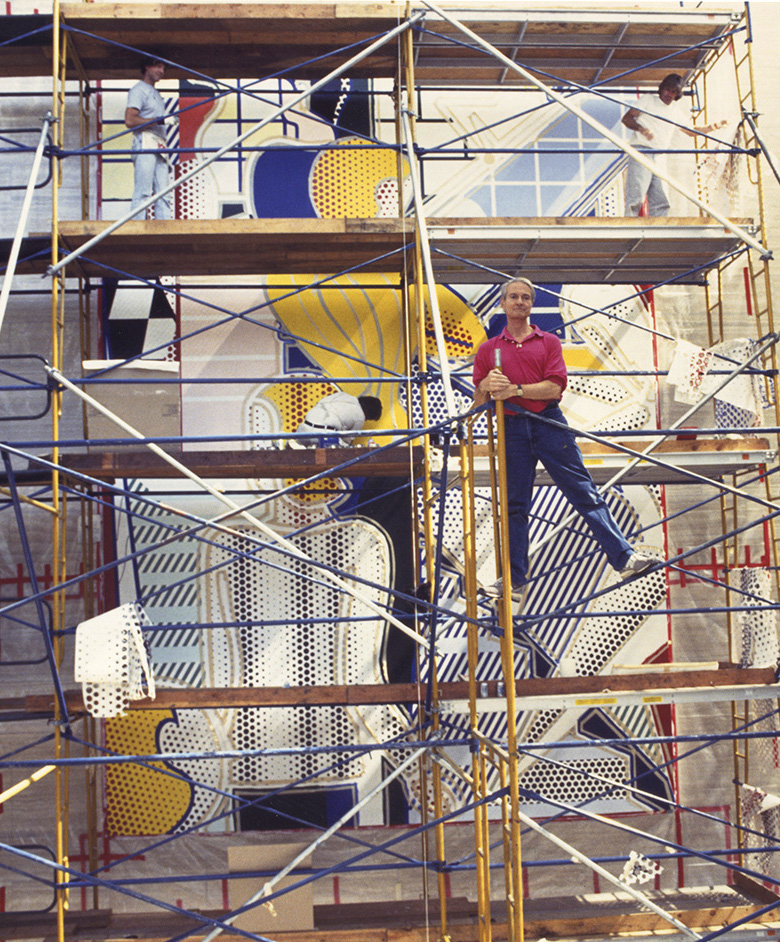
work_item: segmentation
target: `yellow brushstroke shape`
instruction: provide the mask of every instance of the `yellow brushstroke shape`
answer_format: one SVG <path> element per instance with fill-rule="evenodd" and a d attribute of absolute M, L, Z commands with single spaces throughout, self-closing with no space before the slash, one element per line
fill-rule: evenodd
<path fill-rule="evenodd" d="M 323 276 L 312 275 L 273 276 L 268 279 L 266 289 L 274 314 L 325 376 L 331 377 L 335 385 L 354 395 L 370 394 L 379 397 L 383 404 L 383 416 L 377 423 L 365 423 L 367 432 L 376 427 L 405 427 L 408 423 L 400 400 L 401 380 L 390 382 L 376 381 L 406 375 L 404 313 L 397 275 L 359 273 L 334 277 L 325 287 L 304 290 L 293 296 L 289 295 L 289 284 L 304 286 L 321 280 Z M 437 296 L 448 357 L 455 359 L 471 358 L 485 337 L 484 328 L 465 302 L 446 286 L 438 285 Z M 430 356 L 436 353 L 433 330 L 426 297 L 425 346 Z M 384 445 L 391 437 L 374 435 Z M 338 382 L 342 378 L 354 379 L 360 382 Z M 410 341 L 416 351 L 417 339 L 415 335 Z"/>
<path fill-rule="evenodd" d="M 185 816 L 192 800 L 192 787 L 181 779 L 158 773 L 156 769 L 171 771 L 170 767 L 159 761 L 152 761 L 143 766 L 128 763 L 109 765 L 106 772 L 107 829 L 110 836 L 156 835 L 170 833 Z M 157 752 L 156 732 L 161 723 L 174 719 L 174 713 L 169 710 L 134 711 L 123 717 L 105 720 L 107 749 L 123 755 L 142 755 Z"/>
<path fill-rule="evenodd" d="M 605 364 L 590 351 L 584 348 L 578 347 L 570 347 L 564 346 L 563 351 L 564 360 L 569 368 L 583 370 L 601 370 L 605 369 Z"/>

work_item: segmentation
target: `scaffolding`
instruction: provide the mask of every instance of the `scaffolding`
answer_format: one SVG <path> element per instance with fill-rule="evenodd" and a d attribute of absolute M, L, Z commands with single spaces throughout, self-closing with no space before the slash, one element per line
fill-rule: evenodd
<path fill-rule="evenodd" d="M 54 796 L 50 849 L 8 831 L 0 864 L 23 905 L 8 906 L 8 925 L 55 926 L 63 941 L 91 914 L 95 930 L 121 931 L 123 913 L 144 938 L 276 937 L 313 908 L 318 936 L 411 923 L 403 937 L 478 940 L 665 932 L 676 938 L 758 937 L 778 919 L 777 626 L 777 368 L 764 163 L 774 166 L 757 126 L 749 10 L 525 9 L 511 3 L 442 6 L 425 3 L 194 6 L 56 3 L 53 17 L 6 16 L 4 75 L 52 75 L 54 95 L 36 147 L 10 147 L 34 156 L 15 238 L 6 241 L 0 324 L 20 276 L 50 281 L 50 356 L 24 347 L 3 370 L 8 416 L 22 432 L 4 439 L 4 509 L 18 591 L 0 602 L 0 667 L 15 667 L 26 688 L 0 699 L 0 716 L 15 737 L 0 759 L 5 812 L 36 795 Z M 481 591 L 510 565 L 503 406 L 473 409 L 470 358 L 495 325 L 499 283 L 518 273 L 540 287 L 536 316 L 565 341 L 570 381 L 567 411 L 592 475 L 625 533 L 657 551 L 659 564 L 637 581 L 617 579 L 543 472 L 538 473 L 531 528 L 532 573 L 523 609 Z M 698 190 L 652 164 L 678 197 L 678 216 L 624 218 L 618 206 L 626 158 L 649 162 L 614 126 L 634 95 L 681 71 L 696 115 L 709 122 L 731 81 L 736 116 L 723 140 L 710 134 L 668 158 L 697 171 Z M 177 124 L 166 145 L 178 218 L 144 220 L 115 192 L 130 157 L 119 101 L 142 53 L 159 55 L 178 85 Z M 377 396 L 384 412 L 352 439 L 295 448 L 309 407 L 336 390 Z M 51 164 L 51 236 L 25 235 L 43 158 Z M 62 218 L 64 175 L 75 165 L 80 219 Z M 735 203 L 744 177 L 754 184 L 738 217 L 723 206 L 723 181 Z M 303 196 L 288 189 L 281 167 L 295 163 L 310 189 Z M 78 376 L 64 354 L 79 321 Z M 23 397 L 46 400 L 40 415 L 12 409 Z M 214 186 L 222 169 L 252 184 Z M 298 217 L 278 215 L 278 205 L 308 202 Z M 77 92 L 78 141 L 71 128 L 69 92 Z M 718 772 L 711 802 L 696 779 Z M 38 556 L 42 542 L 53 553 L 44 573 Z M 555 176 L 557 157 L 578 167 Z M 346 116 L 354 94 L 361 117 Z"/>

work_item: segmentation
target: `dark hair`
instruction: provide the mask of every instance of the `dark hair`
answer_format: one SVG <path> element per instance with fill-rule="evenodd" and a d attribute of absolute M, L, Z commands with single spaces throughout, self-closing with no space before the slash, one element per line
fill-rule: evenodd
<path fill-rule="evenodd" d="M 146 69 L 150 66 L 156 63 L 164 64 L 163 60 L 158 57 L 152 56 L 143 56 L 140 61 L 140 71 L 142 75 L 145 75 Z"/>
<path fill-rule="evenodd" d="M 658 88 L 659 93 L 666 88 L 675 88 L 677 92 L 676 100 L 679 100 L 682 96 L 682 91 L 683 81 L 681 76 L 676 73 L 670 73 L 663 78 Z"/>
<path fill-rule="evenodd" d="M 381 417 L 383 409 L 382 403 L 379 398 L 372 396 L 360 396 L 358 399 L 366 419 L 369 420 L 377 420 Z"/>

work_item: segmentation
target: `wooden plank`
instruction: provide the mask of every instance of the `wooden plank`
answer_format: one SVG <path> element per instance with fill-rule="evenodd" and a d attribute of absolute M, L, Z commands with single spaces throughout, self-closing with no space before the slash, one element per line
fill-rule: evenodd
<path fill-rule="evenodd" d="M 186 67 L 216 78 L 260 78 L 282 69 L 293 69 L 297 78 L 317 78 L 349 56 L 346 47 L 388 32 L 407 15 L 405 2 L 339 2 L 219 4 L 215 3 L 63 3 L 63 22 L 75 51 L 91 79 L 137 79 L 137 55 L 125 46 L 157 52 L 181 67 L 169 68 L 169 77 L 186 77 Z M 505 54 L 562 82 L 622 81 L 629 70 L 631 84 L 656 86 L 666 72 L 677 71 L 688 77 L 731 25 L 727 12 L 708 10 L 709 16 L 683 11 L 603 11 L 590 21 L 574 9 L 556 9 L 552 13 L 494 0 L 481 11 L 472 4 L 448 3 L 448 11 Z M 480 51 L 461 44 L 462 34 L 448 23 L 431 16 L 432 30 L 415 36 L 416 80 L 421 84 L 529 84 Z M 45 34 L 28 42 L 25 56 L 10 45 L 0 59 L 0 75 L 47 75 L 51 38 Z M 356 76 L 394 76 L 397 68 L 397 45 L 393 41 L 349 73 Z"/>
<path fill-rule="evenodd" d="M 368 927 L 378 927 L 395 925 L 402 921 L 411 925 L 424 923 L 426 918 L 438 919 L 441 912 L 440 901 L 436 898 L 427 901 L 414 899 L 347 903 L 335 905 L 314 905 L 315 925 L 320 929 L 346 929 L 353 925 Z M 476 903 L 464 897 L 451 897 L 446 900 L 446 909 L 449 919 L 476 918 Z"/>
<path fill-rule="evenodd" d="M 764 905 L 775 903 L 780 903 L 780 895 L 756 880 L 740 872 L 735 870 L 731 876 L 734 886 L 744 895 L 754 899 Z M 775 918 L 780 917 L 780 908 L 775 912 Z"/>
<path fill-rule="evenodd" d="M 262 78 L 292 68 L 296 78 L 318 79 L 353 55 L 357 48 L 349 48 L 395 29 L 404 11 L 395 3 L 251 3 L 229 4 L 207 3 L 94 3 L 67 3 L 62 6 L 64 25 L 80 31 L 69 36 L 88 75 L 105 79 L 136 79 L 138 75 L 138 55 L 124 46 L 147 50 L 181 66 L 168 68 L 166 77 L 187 78 L 187 68 L 217 79 L 242 78 Z M 397 68 L 397 46 L 392 41 L 349 72 L 354 77 L 393 76 Z"/>
<path fill-rule="evenodd" d="M 448 8 L 454 15 L 507 56 L 514 59 L 524 68 L 564 80 L 582 83 L 625 81 L 625 74 L 630 72 L 630 83 L 655 87 L 667 73 L 675 71 L 687 78 L 709 52 L 707 41 L 719 46 L 719 36 L 731 26 L 727 17 L 687 20 L 683 17 L 661 16 L 644 8 L 627 22 L 620 11 L 601 10 L 589 20 L 573 10 L 556 10 L 554 20 L 527 8 L 513 15 L 505 8 L 491 2 L 489 9 L 469 14 Z M 431 34 L 418 37 L 416 43 L 416 76 L 422 85 L 435 82 L 449 85 L 486 82 L 528 86 L 528 81 L 499 64 L 494 64 L 479 50 L 466 47 L 454 50 L 448 39 L 462 37 L 457 29 L 448 23 L 438 23 Z M 505 10 L 505 16 L 500 20 L 491 15 L 493 10 Z"/>
<path fill-rule="evenodd" d="M 697 217 L 648 219 L 636 217 L 502 218 L 432 218 L 427 221 L 437 281 L 448 283 L 499 282 L 519 269 L 535 282 L 642 284 L 676 277 L 679 283 L 700 283 L 719 258 L 741 246 L 741 240 L 710 219 Z M 130 221 L 95 245 L 72 264 L 70 273 L 99 277 L 115 272 L 146 278 L 164 275 L 197 276 L 335 273 L 359 265 L 365 272 L 400 272 L 413 242 L 413 219 L 243 219 L 229 218 L 208 220 Z M 77 220 L 60 222 L 62 255 L 79 248 L 112 225 L 106 221 Z M 19 263 L 19 274 L 45 272 L 49 261 L 45 258 Z M 45 232 L 32 235 L 30 245 L 42 244 Z M 8 239 L 0 249 L 0 262 L 11 246 Z M 474 265 L 487 266 L 496 273 L 476 272 Z M 751 220 L 734 219 L 742 229 L 751 225 Z"/>
<path fill-rule="evenodd" d="M 0 931 L 4 938 L 27 938 L 41 936 L 46 932 L 56 932 L 56 913 L 15 912 L 0 912 Z M 99 933 L 103 939 L 105 931 L 112 923 L 112 911 L 108 909 L 94 909 L 85 911 L 66 910 L 64 914 L 64 925 L 66 937 L 71 938 L 75 936 L 89 938 L 93 932 Z"/>
<path fill-rule="evenodd" d="M 239 478 L 260 479 L 303 478 L 352 462 L 337 475 L 345 478 L 382 476 L 406 478 L 422 472 L 423 451 L 421 446 L 408 447 L 398 446 L 381 450 L 361 447 L 259 449 L 177 452 L 175 457 L 202 478 Z M 171 479 L 180 477 L 180 473 L 160 457 L 147 450 L 130 449 L 99 450 L 85 454 L 63 454 L 60 459 L 62 467 L 97 479 L 110 480 L 123 477 Z M 701 439 L 687 437 L 683 439 L 671 438 L 656 448 L 653 454 L 660 458 L 684 461 L 685 455 L 757 454 L 761 459 L 769 449 L 768 440 L 763 438 L 725 439 Z M 598 442 L 584 440 L 579 443 L 583 453 L 587 458 L 613 454 L 608 441 Z M 619 444 L 639 451 L 647 443 L 634 439 Z M 487 458 L 488 446 L 479 445 L 474 448 L 474 458 Z"/>
<path fill-rule="evenodd" d="M 416 702 L 424 686 L 402 684 L 361 684 L 349 685 L 243 688 L 158 689 L 156 698 L 132 701 L 130 710 L 187 709 L 298 706 L 352 706 Z M 607 676 L 530 678 L 516 680 L 517 698 L 550 695 L 606 693 L 618 691 L 650 691 L 691 687 L 695 688 L 765 684 L 774 688 L 766 692 L 768 697 L 775 696 L 773 668 L 744 668 L 724 665 L 716 670 L 697 670 L 616 674 Z M 53 694 L 32 694 L 24 698 L 25 711 L 37 714 L 54 712 Z M 464 700 L 468 698 L 468 682 L 439 683 L 439 700 Z M 81 690 L 70 690 L 65 693 L 68 710 L 74 714 L 85 712 Z M 478 684 L 478 699 L 499 697 L 499 681 L 493 680 Z M 0 699 L 0 710 L 7 709 L 4 701 Z"/>
<path fill-rule="evenodd" d="M 623 484 L 697 484 L 697 480 L 684 472 L 689 471 L 712 480 L 718 480 L 730 473 L 760 468 L 776 458 L 776 451 L 770 448 L 768 440 L 760 437 L 749 437 L 732 439 L 697 437 L 694 430 L 679 436 L 670 436 L 650 453 L 650 460 L 642 460 L 621 479 Z M 578 442 L 584 457 L 586 466 L 596 483 L 603 483 L 635 459 L 632 455 L 610 447 L 609 440 L 597 441 L 580 438 Z M 476 484 L 482 486 L 490 485 L 488 446 L 478 445 L 474 448 L 473 465 Z M 652 439 L 636 438 L 614 443 L 640 453 Z M 551 485 L 552 481 L 545 469 L 538 467 L 535 482 L 537 486 Z M 453 458 L 450 470 L 452 480 L 459 474 L 460 463 L 457 454 Z M 663 465 L 655 464 L 653 458 L 662 461 Z"/>
<path fill-rule="evenodd" d="M 626 935 L 669 931 L 669 922 L 652 913 L 610 912 L 604 915 L 604 908 L 594 903 L 594 915 L 580 915 L 575 918 L 533 918 L 533 901 L 525 901 L 525 934 L 527 939 L 546 939 L 618 938 Z M 204 937 L 206 930 L 193 929 L 193 921 L 186 917 L 168 913 L 152 913 L 112 914 L 104 926 L 104 911 L 99 912 L 100 919 L 90 920 L 90 913 L 65 913 L 65 938 L 100 941 L 127 938 L 129 933 L 145 942 L 166 942 L 172 935 L 187 932 L 189 938 L 196 940 Z M 311 930 L 274 933 L 274 938 L 288 942 L 430 942 L 430 927 L 420 918 L 410 919 L 400 905 L 401 918 L 393 918 L 391 910 L 385 926 L 373 927 L 365 924 L 360 928 L 325 926 Z M 744 918 L 763 925 L 777 925 L 777 920 L 770 914 L 757 915 L 755 905 L 735 905 L 688 910 L 669 909 L 670 913 L 690 928 L 702 930 L 718 928 Z M 11 914 L 1 914 L 0 926 L 13 925 L 15 938 L 56 939 L 56 918 L 53 914 L 35 915 L 13 924 L 5 922 Z M 475 914 L 477 905 L 472 902 L 470 918 L 465 907 L 456 906 L 455 919 L 472 919 L 470 923 L 454 922 L 448 926 L 448 938 L 453 942 L 478 942 L 481 937 Z M 491 925 L 492 939 L 507 940 L 507 925 L 494 915 Z M 240 942 L 246 938 L 226 930 L 219 935 L 224 942 Z M 418 904 L 419 908 L 426 908 L 429 916 L 438 917 L 438 905 L 432 900 L 427 904 Z M 556 899 L 560 911 L 570 911 L 572 900 Z M 224 911 L 203 911 L 205 916 L 216 918 L 224 917 Z"/>
<path fill-rule="evenodd" d="M 741 437 L 737 439 L 721 438 L 698 438 L 694 429 L 669 437 L 654 449 L 652 454 L 657 455 L 672 453 L 678 454 L 705 453 L 719 453 L 768 450 L 769 446 L 768 439 L 760 437 Z M 609 442 L 584 440 L 579 445 L 584 454 L 601 454 L 610 452 Z M 654 438 L 650 434 L 647 440 L 639 438 L 616 442 L 618 445 L 640 451 Z"/>
<path fill-rule="evenodd" d="M 619 937 L 625 934 L 664 933 L 669 931 L 670 925 L 668 921 L 653 913 L 631 914 L 596 915 L 571 919 L 530 920 L 526 923 L 527 929 L 532 938 L 561 938 L 580 939 L 584 937 Z M 752 922 L 773 924 L 777 922 L 777 915 L 769 914 L 754 916 L 758 907 L 750 905 L 735 906 L 690 910 L 670 910 L 671 914 L 688 927 L 701 930 L 719 928 L 741 919 L 751 917 Z"/>
<path fill-rule="evenodd" d="M 348 267 L 363 266 L 363 271 L 402 271 L 405 248 L 412 239 L 413 225 L 411 220 L 391 219 L 352 220 L 342 219 L 231 219 L 216 220 L 131 221 L 89 250 L 86 257 L 77 261 L 74 266 L 84 274 L 101 277 L 107 273 L 105 266 L 130 275 L 149 277 L 164 273 L 201 276 L 336 272 Z M 61 240 L 65 253 L 76 249 L 108 227 L 109 223 L 89 221 L 69 222 L 60 223 Z M 389 252 L 398 252 L 397 260 L 373 261 Z M 218 238 L 219 251 L 214 250 Z"/>
<path fill-rule="evenodd" d="M 385 477 L 409 478 L 422 472 L 423 450 L 421 446 L 408 447 L 397 446 L 381 450 L 367 447 L 347 447 L 292 449 L 248 449 L 233 451 L 177 452 L 175 458 L 202 478 L 230 478 L 271 479 L 304 478 L 353 462 L 337 473 L 342 478 Z M 182 474 L 150 450 L 119 449 L 61 456 L 61 463 L 65 468 L 102 480 L 111 480 L 122 477 L 166 479 L 180 478 Z"/>

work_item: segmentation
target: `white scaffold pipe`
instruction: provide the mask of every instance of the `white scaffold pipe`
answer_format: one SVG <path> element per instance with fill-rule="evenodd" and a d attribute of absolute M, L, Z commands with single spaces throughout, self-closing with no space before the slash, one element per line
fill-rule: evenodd
<path fill-rule="evenodd" d="M 50 127 L 56 120 L 50 112 L 43 119 L 41 134 L 35 153 L 32 166 L 12 245 L 0 295 L 0 331 L 3 324 L 12 282 L 14 277 L 22 240 L 26 229 L 31 204 L 46 142 Z"/>
<path fill-rule="evenodd" d="M 359 53 L 299 94 L 288 103 L 279 107 L 270 115 L 255 124 L 249 129 L 205 159 L 190 171 L 184 174 L 161 191 L 153 195 L 62 259 L 49 267 L 48 274 L 53 275 L 115 231 L 139 213 L 145 210 L 159 199 L 191 179 L 209 165 L 233 150 L 244 141 L 300 103 L 329 82 L 348 71 L 365 58 L 408 29 L 426 14 L 421 12 L 391 30 L 375 41 Z"/>
<path fill-rule="evenodd" d="M 309 564 L 341 590 L 362 604 L 381 619 L 392 624 L 417 643 L 430 648 L 429 640 L 403 623 L 390 612 L 377 604 L 335 574 L 317 566 L 313 559 L 258 518 L 162 449 L 156 443 L 146 441 L 147 448 L 224 505 L 233 513 L 240 516 L 261 532 L 271 541 L 299 560 Z M 74 393 L 134 438 L 143 440 L 148 437 L 122 419 L 65 377 L 62 373 L 50 366 L 45 366 L 46 371 L 56 382 Z M 221 524 L 211 523 L 225 532 L 236 533 L 232 529 Z"/>
<path fill-rule="evenodd" d="M 517 815 L 522 823 L 550 841 L 569 855 L 575 861 L 583 864 L 612 884 L 635 899 L 639 903 L 674 926 L 691 939 L 701 939 L 700 935 L 650 899 L 643 893 L 631 885 L 625 883 L 577 849 L 538 824 L 531 818 L 522 812 L 517 810 Z"/>
<path fill-rule="evenodd" d="M 349 809 L 343 816 L 320 835 L 279 872 L 262 886 L 263 887 L 241 906 L 242 911 L 272 893 L 275 887 L 333 834 L 355 816 L 356 813 L 397 778 L 425 752 L 425 747 L 414 751 L 405 759 L 384 779 L 373 788 L 354 806 Z M 216 927 L 203 938 L 203 942 L 210 942 L 223 931 L 222 927 Z M 230 925 L 239 914 L 232 914 L 220 921 Z"/>
<path fill-rule="evenodd" d="M 515 62 L 503 54 L 495 47 L 429 0 L 422 0 L 427 7 L 467 36 L 481 47 L 490 53 L 507 67 L 521 76 L 541 90 L 550 98 L 560 104 L 644 167 L 651 170 L 654 174 L 696 205 L 750 247 L 757 251 L 763 260 L 773 259 L 772 252 L 745 230 L 735 224 L 725 216 L 700 199 L 691 191 L 680 184 L 670 175 L 659 168 L 640 151 L 626 142 L 612 131 L 570 101 L 564 96 L 549 87 Z"/>
<path fill-rule="evenodd" d="M 412 184 L 418 240 L 419 240 L 428 293 L 430 312 L 433 325 L 446 406 L 449 419 L 456 417 L 458 412 L 453 391 L 448 358 L 434 276 L 429 242 L 422 200 L 420 179 L 413 146 L 406 91 L 403 98 L 401 116 Z"/>

